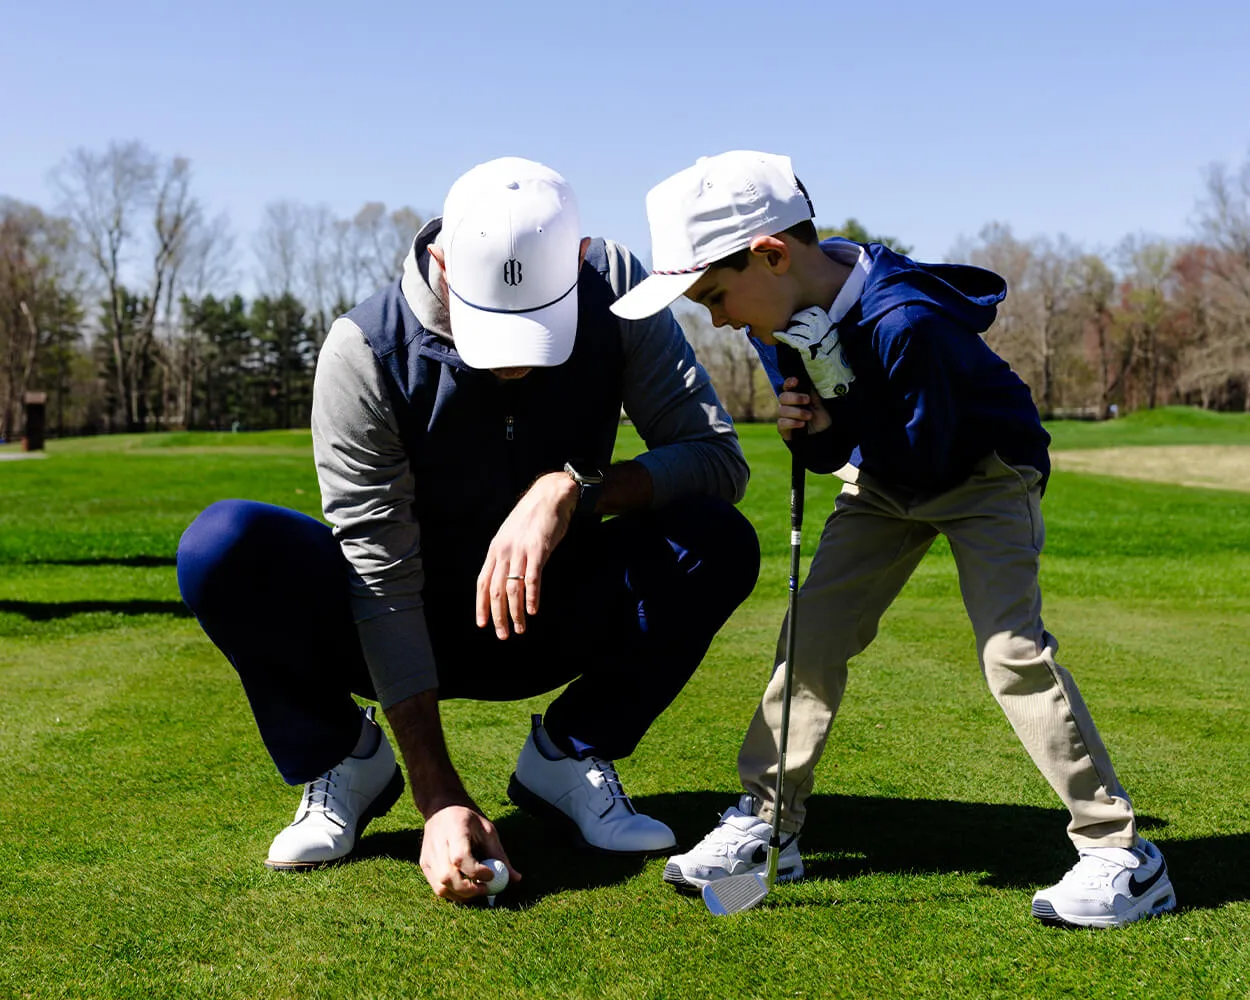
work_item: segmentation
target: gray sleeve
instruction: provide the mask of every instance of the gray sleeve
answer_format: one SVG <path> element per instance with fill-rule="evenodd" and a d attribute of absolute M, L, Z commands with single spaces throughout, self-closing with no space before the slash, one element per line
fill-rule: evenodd
<path fill-rule="evenodd" d="M 654 506 L 661 506 L 688 494 L 706 494 L 737 503 L 743 497 L 750 474 L 732 422 L 710 380 L 669 309 L 636 322 L 620 319 L 625 357 L 623 406 L 649 450 L 635 458 L 649 470 L 654 484 Z M 647 275 L 638 260 L 619 244 L 605 240 L 609 267 L 609 280 L 618 298 Z"/>
<path fill-rule="evenodd" d="M 424 576 L 420 551 L 420 529 L 414 514 L 414 479 L 380 367 L 359 328 L 345 317 L 334 322 L 319 355 L 315 376 L 311 423 L 314 453 L 325 518 L 330 523 L 349 566 L 351 606 L 368 668 L 383 709 L 412 695 L 437 686 L 437 674 L 422 602 Z"/>

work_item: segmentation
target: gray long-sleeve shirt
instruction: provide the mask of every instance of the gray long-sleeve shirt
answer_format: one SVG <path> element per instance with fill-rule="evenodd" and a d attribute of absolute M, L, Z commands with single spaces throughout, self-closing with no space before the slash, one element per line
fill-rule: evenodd
<path fill-rule="evenodd" d="M 334 322 L 318 357 L 312 412 L 313 443 L 324 512 L 350 566 L 351 603 L 371 677 L 383 708 L 438 685 L 437 671 L 421 600 L 425 579 L 421 556 L 421 529 L 414 512 L 415 482 L 381 366 L 358 326 L 345 316 Z M 624 355 L 623 404 L 648 449 L 634 459 L 647 468 L 653 482 L 653 505 L 659 507 L 685 495 L 706 494 L 737 503 L 745 489 L 749 473 L 730 418 L 669 310 L 640 321 L 619 320 Z M 427 253 L 442 224 L 436 219 L 422 228 L 406 261 L 400 289 L 419 322 L 430 332 L 452 341 L 445 303 L 435 291 L 441 285 L 437 262 Z M 621 245 L 606 240 L 610 284 L 618 297 L 646 276 L 638 261 Z"/>

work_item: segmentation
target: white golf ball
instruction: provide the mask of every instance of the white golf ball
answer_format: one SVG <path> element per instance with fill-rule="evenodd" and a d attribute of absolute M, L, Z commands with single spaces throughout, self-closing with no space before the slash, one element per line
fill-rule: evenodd
<path fill-rule="evenodd" d="M 492 870 L 493 875 L 489 882 L 485 883 L 488 896 L 498 895 L 508 884 L 509 876 L 507 867 L 503 862 L 497 859 L 486 859 L 481 863 Z"/>

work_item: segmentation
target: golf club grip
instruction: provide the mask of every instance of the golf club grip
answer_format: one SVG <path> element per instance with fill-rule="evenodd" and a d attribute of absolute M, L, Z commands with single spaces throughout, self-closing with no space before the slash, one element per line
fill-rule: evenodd
<path fill-rule="evenodd" d="M 805 467 L 797 454 L 791 454 L 790 522 L 792 533 L 801 532 L 804 512 L 804 497 Z M 792 561 L 792 570 L 797 568 Z"/>

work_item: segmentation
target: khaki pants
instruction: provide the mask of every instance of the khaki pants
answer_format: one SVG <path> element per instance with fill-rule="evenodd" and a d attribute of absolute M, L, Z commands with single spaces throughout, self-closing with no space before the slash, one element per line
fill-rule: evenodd
<path fill-rule="evenodd" d="M 808 575 L 799 592 L 799 615 L 781 826 L 787 833 L 801 829 L 816 767 L 847 681 L 847 662 L 873 641 L 881 618 L 939 532 L 948 537 L 986 681 L 1033 761 L 1070 811 L 1069 835 L 1076 846 L 1133 846 L 1136 834 L 1133 810 L 1072 676 L 1053 659 L 1058 642 L 1043 628 L 1038 573 L 1044 530 L 1040 507 L 1040 473 L 1029 467 L 1011 467 L 992 454 L 959 487 L 922 502 L 909 505 L 864 474 L 846 483 L 826 523 Z M 738 760 L 742 786 L 760 802 L 760 815 L 771 823 L 781 721 L 785 646 L 783 626 L 772 677 L 746 735 Z"/>

